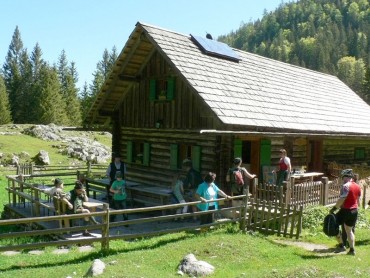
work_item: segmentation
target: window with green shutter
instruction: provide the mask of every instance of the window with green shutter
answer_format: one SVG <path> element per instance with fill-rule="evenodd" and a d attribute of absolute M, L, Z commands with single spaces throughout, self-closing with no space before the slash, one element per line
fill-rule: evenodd
<path fill-rule="evenodd" d="M 177 170 L 179 168 L 178 165 L 178 145 L 176 144 L 171 144 L 170 147 L 170 169 Z"/>
<path fill-rule="evenodd" d="M 148 166 L 150 165 L 150 143 L 144 143 L 143 158 L 143 165 Z"/>
<path fill-rule="evenodd" d="M 361 147 L 358 147 L 354 149 L 354 159 L 357 160 L 361 160 L 365 159 L 365 148 Z"/>
<path fill-rule="evenodd" d="M 175 78 L 173 77 L 171 77 L 167 79 L 167 100 L 172 100 L 174 99 L 175 89 Z"/>
<path fill-rule="evenodd" d="M 128 163 L 132 163 L 133 161 L 133 143 L 132 141 L 128 141 L 127 144 L 126 157 L 127 155 L 126 159 Z"/>
<path fill-rule="evenodd" d="M 260 166 L 267 166 L 271 165 L 271 140 L 267 139 L 261 139 L 260 146 Z"/>
<path fill-rule="evenodd" d="M 155 79 L 151 79 L 150 82 L 150 87 L 149 100 L 152 101 L 156 100 L 157 97 L 156 92 L 156 81 Z"/>
<path fill-rule="evenodd" d="M 243 141 L 239 139 L 235 139 L 234 142 L 234 157 L 238 157 L 242 158 L 242 151 Z"/>
<path fill-rule="evenodd" d="M 150 89 L 149 96 L 150 101 L 166 101 L 173 100 L 175 95 L 175 77 L 167 77 L 169 78 L 164 78 L 152 79 L 150 80 L 149 91 Z"/>
<path fill-rule="evenodd" d="M 191 159 L 193 164 L 193 168 L 199 171 L 201 170 L 201 148 L 202 147 L 198 146 L 183 144 L 171 144 L 170 147 L 170 165 L 171 169 L 177 170 L 182 168 L 182 164 L 183 160 L 187 159 Z"/>
<path fill-rule="evenodd" d="M 201 147 L 199 146 L 192 146 L 191 159 L 192 157 L 193 168 L 198 171 L 201 171 Z"/>

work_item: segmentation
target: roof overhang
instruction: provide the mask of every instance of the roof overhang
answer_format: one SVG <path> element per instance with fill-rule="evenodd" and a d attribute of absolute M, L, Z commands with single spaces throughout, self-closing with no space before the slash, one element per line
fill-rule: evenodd
<path fill-rule="evenodd" d="M 327 133 L 305 132 L 282 132 L 284 131 L 276 132 L 256 131 L 242 130 L 238 131 L 226 130 L 200 130 L 200 134 L 221 134 L 244 135 L 256 135 L 272 137 L 280 137 L 284 136 L 299 137 L 307 136 L 308 137 L 322 137 L 339 138 L 337 139 L 344 138 L 368 139 L 370 139 L 370 134 L 355 134 L 333 133 Z"/>

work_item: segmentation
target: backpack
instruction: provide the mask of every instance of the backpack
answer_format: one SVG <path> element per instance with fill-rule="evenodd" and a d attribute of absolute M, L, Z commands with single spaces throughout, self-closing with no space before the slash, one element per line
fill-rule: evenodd
<path fill-rule="evenodd" d="M 339 225 L 336 220 L 336 216 L 333 214 L 331 213 L 324 217 L 323 231 L 326 235 L 330 237 L 333 236 L 337 236 L 339 233 Z"/>
<path fill-rule="evenodd" d="M 234 182 L 238 187 L 242 187 L 244 186 L 244 182 L 242 170 L 241 169 L 237 169 L 232 172 Z"/>

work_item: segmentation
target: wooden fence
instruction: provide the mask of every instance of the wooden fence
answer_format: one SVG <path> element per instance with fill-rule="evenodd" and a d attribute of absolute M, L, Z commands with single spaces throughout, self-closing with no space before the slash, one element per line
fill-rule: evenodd
<path fill-rule="evenodd" d="M 252 196 L 259 200 L 270 201 L 273 203 L 284 203 L 287 205 L 296 205 L 305 207 L 315 205 L 321 205 L 326 206 L 335 204 L 339 197 L 342 184 L 337 178 L 331 181 L 326 177 L 323 177 L 321 181 L 307 181 L 300 183 L 295 183 L 293 179 L 280 187 L 273 184 L 267 183 L 255 185 L 252 189 Z M 367 178 L 358 181 L 362 188 L 362 196 L 360 205 L 365 209 L 370 199 L 369 184 L 370 180 Z"/>
<path fill-rule="evenodd" d="M 78 177 L 79 174 L 87 176 L 92 176 L 97 177 L 104 176 L 106 170 L 108 166 L 107 164 L 93 164 L 88 162 L 86 165 L 72 166 L 65 166 L 59 165 L 55 166 L 49 165 L 35 165 L 31 163 L 23 164 L 19 164 L 17 168 L 16 175 L 21 175 L 27 178 L 42 177 L 59 176 L 57 177 L 64 176 L 71 176 Z"/>
<path fill-rule="evenodd" d="M 252 199 L 248 200 L 248 194 L 232 197 L 230 201 L 223 198 L 215 200 L 222 204 L 218 211 L 201 211 L 183 214 L 174 214 L 175 210 L 186 205 L 192 206 L 201 202 L 187 202 L 189 203 L 139 208 L 132 208 L 124 210 L 112 210 L 106 205 L 103 210 L 86 214 L 60 214 L 35 217 L 43 214 L 43 208 L 50 209 L 50 207 L 45 207 L 41 199 L 35 186 L 12 176 L 8 176 L 9 203 L 6 207 L 7 214 L 12 218 L 25 217 L 22 213 L 17 213 L 20 209 L 24 211 L 31 210 L 32 214 L 27 218 L 0 220 L 0 227 L 12 225 L 33 227 L 32 229 L 19 232 L 9 232 L 0 233 L 0 251 L 41 248 L 47 246 L 59 246 L 75 244 L 84 244 L 96 242 L 100 242 L 102 250 L 107 250 L 111 240 L 139 238 L 177 232 L 208 228 L 214 226 L 238 222 L 242 231 L 253 230 L 269 233 L 276 233 L 283 236 L 298 238 L 301 232 L 302 206 L 298 207 L 294 205 L 287 206 L 283 203 L 271 203 Z M 187 219 L 214 212 L 218 220 L 213 223 L 202 225 L 195 223 L 177 223 L 172 220 L 181 217 Z M 93 216 L 98 218 L 101 223 L 96 225 L 67 227 L 61 224 L 74 220 L 82 219 L 87 216 Z M 99 236 L 91 238 L 74 238 L 73 241 L 68 239 L 69 234 L 83 231 L 87 229 L 97 231 Z M 6 243 L 6 239 L 14 239 L 22 237 L 32 237 L 40 235 L 41 242 L 32 242 L 25 244 Z M 126 214 L 130 217 L 128 221 L 110 222 L 110 215 Z M 121 228 L 123 229 L 127 225 L 138 228 L 132 233 L 123 232 L 118 234 L 110 231 Z M 157 225 L 156 230 L 151 226 L 147 229 L 143 228 L 145 225 Z M 234 206 L 229 206 L 234 201 L 240 201 Z M 49 235 L 55 235 L 59 238 L 50 238 Z M 28 195 L 24 189 L 31 190 Z M 157 213 L 167 211 L 165 215 Z M 225 217 L 232 215 L 235 217 Z M 137 217 L 138 213 L 142 216 Z M 3 231 L 8 229 L 0 229 Z"/>

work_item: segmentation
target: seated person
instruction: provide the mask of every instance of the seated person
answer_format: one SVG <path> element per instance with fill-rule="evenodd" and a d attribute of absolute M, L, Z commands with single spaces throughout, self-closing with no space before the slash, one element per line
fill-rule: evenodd
<path fill-rule="evenodd" d="M 54 187 L 48 188 L 41 191 L 53 198 L 54 207 L 57 211 L 59 209 L 58 207 L 57 200 L 53 197 L 56 197 L 60 199 L 63 202 L 68 205 L 67 202 L 68 202 L 65 197 L 66 195 L 64 191 L 64 184 L 62 180 L 58 178 L 57 177 L 54 181 Z"/>
<path fill-rule="evenodd" d="M 87 209 L 83 207 L 83 202 L 87 202 L 88 200 L 83 184 L 79 181 L 76 181 L 75 184 L 74 189 L 69 192 L 66 196 L 67 203 L 68 209 L 67 213 L 71 214 L 76 213 L 89 213 L 91 212 Z M 97 222 L 93 216 L 89 216 L 91 217 L 85 217 L 84 220 L 86 226 L 90 221 L 94 224 L 99 224 L 99 222 Z M 83 236 L 94 236 L 86 230 L 83 232 Z"/>

